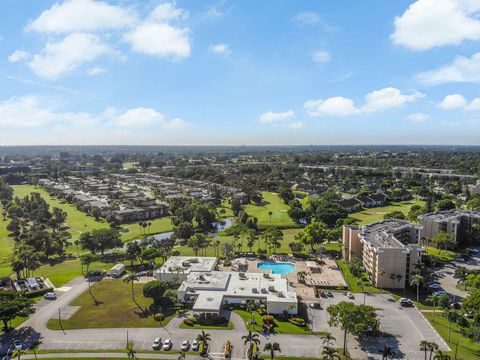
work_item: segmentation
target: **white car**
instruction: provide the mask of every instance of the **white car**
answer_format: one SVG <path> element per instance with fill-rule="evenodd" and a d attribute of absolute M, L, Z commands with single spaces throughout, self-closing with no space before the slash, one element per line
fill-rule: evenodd
<path fill-rule="evenodd" d="M 347 292 L 347 297 L 350 299 L 355 299 L 354 295 L 353 294 L 349 292 L 348 294 Z"/>
<path fill-rule="evenodd" d="M 181 350 L 184 351 L 188 351 L 188 350 L 190 346 L 190 344 L 188 340 L 184 340 L 181 345 Z"/>
<path fill-rule="evenodd" d="M 45 294 L 44 295 L 44 299 L 51 300 L 56 300 L 57 298 L 57 296 L 55 292 L 49 292 Z"/>
<path fill-rule="evenodd" d="M 191 346 L 193 352 L 194 351 L 198 351 L 199 347 L 199 341 L 196 339 L 194 339 Z"/>
<path fill-rule="evenodd" d="M 152 349 L 157 350 L 159 350 L 161 347 L 161 340 L 158 336 L 157 338 L 155 338 L 152 344 Z"/>
<path fill-rule="evenodd" d="M 23 346 L 20 340 L 14 340 L 13 344 L 16 350 L 22 350 L 23 348 Z"/>
<path fill-rule="evenodd" d="M 172 348 L 172 343 L 171 339 L 166 339 L 163 344 L 163 350 L 170 350 L 171 346 Z"/>

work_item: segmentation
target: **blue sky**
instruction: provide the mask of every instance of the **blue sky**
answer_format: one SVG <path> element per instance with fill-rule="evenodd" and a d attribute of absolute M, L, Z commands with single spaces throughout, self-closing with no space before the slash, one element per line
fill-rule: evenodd
<path fill-rule="evenodd" d="M 365 144 L 480 144 L 480 50 L 480 0 L 419 0 L 415 1 L 345 0 L 302 1 L 272 0 L 213 1 L 187 0 L 170 1 L 86 0 L 49 1 L 3 0 L 0 15 L 0 144 L 160 144 L 218 145 Z"/>

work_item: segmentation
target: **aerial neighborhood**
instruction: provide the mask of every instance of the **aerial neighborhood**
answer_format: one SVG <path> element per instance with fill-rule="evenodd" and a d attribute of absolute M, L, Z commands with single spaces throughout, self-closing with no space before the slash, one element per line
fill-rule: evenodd
<path fill-rule="evenodd" d="M 18 156 L 13 149 L 3 150 L 0 189 L 3 215 L 1 231 L 4 255 L 1 280 L 4 332 L 1 339 L 2 353 L 11 354 L 19 348 L 27 354 L 37 347 L 45 351 L 67 351 L 73 347 L 87 351 L 110 349 L 199 356 L 253 358 L 271 354 L 305 359 L 338 356 L 351 359 L 382 358 L 386 352 L 400 358 L 419 359 L 431 353 L 457 354 L 457 358 L 471 358 L 476 345 L 477 287 L 480 282 L 480 196 L 475 190 L 478 174 L 462 167 L 464 163 L 451 163 L 452 170 L 428 168 L 388 169 L 389 164 L 424 156 L 422 149 L 405 151 L 318 150 L 323 159 L 333 159 L 338 165 L 316 166 L 316 159 L 299 151 L 293 160 L 290 154 L 235 151 L 185 154 L 181 152 L 141 155 L 107 147 L 101 156 L 87 147 L 80 151 L 46 149 Z M 365 163 L 382 161 L 381 173 L 365 166 L 345 165 L 360 151 L 364 151 Z M 109 340 L 109 330 L 128 335 L 128 343 Z M 462 172 L 469 176 L 437 176 Z M 443 330 L 450 325 L 450 341 Z"/>

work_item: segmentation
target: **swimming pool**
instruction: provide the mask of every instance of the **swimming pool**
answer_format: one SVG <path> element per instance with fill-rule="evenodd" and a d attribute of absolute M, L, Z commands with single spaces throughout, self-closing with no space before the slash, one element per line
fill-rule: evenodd
<path fill-rule="evenodd" d="M 281 274 L 281 275 L 290 273 L 295 271 L 295 264 L 291 263 L 281 262 L 261 262 L 257 264 L 257 268 L 260 269 L 264 269 L 271 270 L 273 275 L 274 274 Z"/>

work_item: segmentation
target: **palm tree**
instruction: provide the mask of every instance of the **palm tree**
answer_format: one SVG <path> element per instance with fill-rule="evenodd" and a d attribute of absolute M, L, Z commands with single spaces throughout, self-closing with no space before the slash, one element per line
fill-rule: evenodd
<path fill-rule="evenodd" d="M 252 347 L 252 343 L 254 343 L 258 346 L 260 342 L 258 333 L 252 333 L 252 331 L 249 331 L 248 335 L 246 335 L 242 336 L 242 340 L 244 340 L 244 345 L 249 344 L 249 348 L 251 351 Z M 250 356 L 253 357 L 253 353 L 251 353 Z"/>
<path fill-rule="evenodd" d="M 385 345 L 384 344 L 384 348 L 379 350 L 379 351 L 382 356 L 382 360 L 386 360 L 389 358 L 393 358 L 395 355 L 395 353 L 392 347 Z"/>
<path fill-rule="evenodd" d="M 39 341 L 38 341 L 34 343 L 30 346 L 30 349 L 33 353 L 35 357 L 35 359 L 38 359 L 37 356 L 36 350 L 37 351 L 39 347 L 41 342 Z"/>
<path fill-rule="evenodd" d="M 281 352 L 280 345 L 276 342 L 267 342 L 264 347 L 264 351 L 268 351 L 270 354 L 270 356 L 271 360 L 273 360 L 277 351 L 280 352 Z"/>
<path fill-rule="evenodd" d="M 273 214 L 274 213 L 270 210 L 268 213 L 270 220 L 270 225 L 271 223 L 271 218 Z"/>
<path fill-rule="evenodd" d="M 248 301 L 246 306 L 246 310 L 249 314 L 250 312 L 250 319 L 249 323 L 251 324 L 255 324 L 254 317 L 255 312 L 258 308 L 258 304 L 254 301 Z"/>
<path fill-rule="evenodd" d="M 299 282 L 300 282 L 304 283 L 308 274 L 307 273 L 306 271 L 299 271 L 298 273 L 297 271 L 297 275 Z"/>
<path fill-rule="evenodd" d="M 139 280 L 138 276 L 135 275 L 137 274 L 131 273 L 125 277 L 123 281 L 127 283 L 131 283 L 131 290 L 132 300 L 142 312 L 143 310 L 143 309 L 138 303 L 135 298 L 134 286 L 134 282 Z"/>
<path fill-rule="evenodd" d="M 327 346 L 323 348 L 322 353 L 322 360 L 330 360 L 341 359 L 339 355 L 338 354 L 338 350 L 332 347 L 328 346 Z"/>
<path fill-rule="evenodd" d="M 26 351 L 21 349 L 14 349 L 12 352 L 12 358 L 16 358 L 15 357 L 19 360 L 20 360 L 22 355 L 26 354 Z"/>
<path fill-rule="evenodd" d="M 439 295 L 433 294 L 429 295 L 426 300 L 428 303 L 432 303 L 433 307 L 432 320 L 433 323 L 435 320 L 435 315 L 436 303 L 437 305 L 440 299 Z"/>
<path fill-rule="evenodd" d="M 434 342 L 429 342 L 429 349 L 430 353 L 429 360 L 432 360 L 432 357 L 435 350 L 436 352 L 439 348 L 438 344 L 437 344 Z"/>
<path fill-rule="evenodd" d="M 178 360 L 185 360 L 186 356 L 185 352 L 181 351 L 180 351 L 179 355 Z"/>
<path fill-rule="evenodd" d="M 438 350 L 435 355 L 434 358 L 434 360 L 449 360 L 452 358 L 449 355 L 445 354 L 440 350 Z"/>
<path fill-rule="evenodd" d="M 379 277 L 381 277 L 385 274 L 385 270 L 383 268 L 379 268 L 378 273 Z M 383 293 L 383 283 L 384 282 L 380 281 L 381 286 L 380 287 L 381 292 Z"/>
<path fill-rule="evenodd" d="M 411 279 L 410 281 L 410 285 L 412 286 L 416 286 L 417 294 L 417 302 L 419 302 L 419 292 L 420 284 L 424 281 L 424 277 L 423 276 L 419 274 L 415 274 Z"/>
<path fill-rule="evenodd" d="M 136 351 L 134 350 L 134 346 L 133 342 L 128 342 L 127 345 L 126 349 L 127 355 L 129 359 L 136 359 Z"/>
<path fill-rule="evenodd" d="M 430 345 L 430 342 L 425 340 L 422 340 L 419 345 L 421 351 L 424 351 L 424 360 L 427 360 L 427 353 L 429 349 Z"/>
<path fill-rule="evenodd" d="M 330 347 L 330 343 L 336 340 L 336 338 L 332 335 L 330 333 L 326 333 L 326 334 L 320 336 L 320 337 L 322 340 L 324 345 L 326 345 L 326 347 Z"/>
<path fill-rule="evenodd" d="M 208 342 L 211 341 L 211 336 L 209 333 L 205 333 L 203 329 L 200 334 L 197 336 L 197 340 L 202 343 L 203 348 L 203 352 L 206 353 L 207 351 Z"/>

